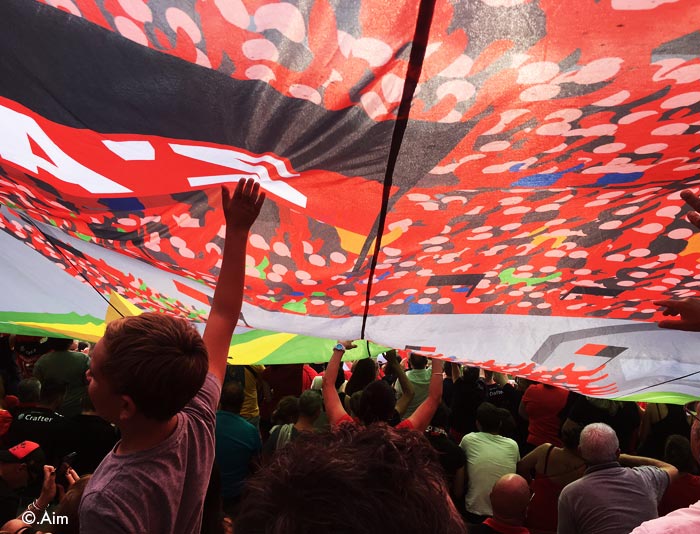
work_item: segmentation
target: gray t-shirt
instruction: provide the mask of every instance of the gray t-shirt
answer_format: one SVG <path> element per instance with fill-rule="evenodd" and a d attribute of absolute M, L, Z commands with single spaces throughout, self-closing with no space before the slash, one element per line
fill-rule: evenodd
<path fill-rule="evenodd" d="M 86 534 L 200 534 L 203 502 L 209 481 L 215 453 L 215 411 L 220 395 L 221 386 L 212 374 L 208 374 L 202 388 L 197 395 L 177 416 L 177 426 L 172 435 L 152 449 L 124 455 L 116 454 L 118 444 L 101 463 L 88 484 L 80 504 L 80 532 Z"/>
<path fill-rule="evenodd" d="M 592 467 L 587 470 L 585 476 L 565 487 L 560 494 L 558 505 L 558 534 L 627 534 L 643 522 L 658 517 L 657 507 L 669 483 L 668 473 L 656 467 L 648 466 L 629 468 L 621 467 L 617 461 Z"/>

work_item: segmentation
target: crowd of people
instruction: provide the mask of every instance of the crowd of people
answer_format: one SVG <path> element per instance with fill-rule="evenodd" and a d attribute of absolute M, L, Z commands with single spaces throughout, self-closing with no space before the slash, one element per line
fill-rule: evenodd
<path fill-rule="evenodd" d="M 227 225 L 224 256 L 208 322 L 203 337 L 186 321 L 151 313 L 110 322 L 103 338 L 93 346 L 60 339 L 39 340 L 21 336 L 0 336 L 0 532 L 100 533 L 351 533 L 398 532 L 537 534 L 635 534 L 700 532 L 700 422 L 695 405 L 644 404 L 586 397 L 552 385 L 394 350 L 352 363 L 342 361 L 353 341 L 338 341 L 326 365 L 228 366 L 228 344 L 241 309 L 247 235 L 265 199 L 257 183 L 241 180 L 232 195 L 222 188 Z M 668 318 L 659 326 L 700 332 L 700 300 L 656 301 Z M 700 198 L 686 191 L 682 196 L 694 210 L 700 209 Z M 689 221 L 700 226 L 700 215 L 694 211 Z"/>

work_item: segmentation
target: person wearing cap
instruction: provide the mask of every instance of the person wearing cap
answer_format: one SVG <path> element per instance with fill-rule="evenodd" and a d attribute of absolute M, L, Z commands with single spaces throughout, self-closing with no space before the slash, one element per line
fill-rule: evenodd
<path fill-rule="evenodd" d="M 20 490 L 27 487 L 31 483 L 40 477 L 43 469 L 45 457 L 38 443 L 28 441 L 24 441 L 8 449 L 0 450 L 0 526 L 17 516 L 20 502 Z M 50 503 L 33 503 L 42 510 Z"/>

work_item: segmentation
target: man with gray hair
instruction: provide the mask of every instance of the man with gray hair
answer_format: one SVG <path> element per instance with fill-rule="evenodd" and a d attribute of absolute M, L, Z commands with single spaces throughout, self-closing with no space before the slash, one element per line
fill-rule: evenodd
<path fill-rule="evenodd" d="M 559 497 L 558 510 L 558 534 L 627 534 L 644 521 L 658 517 L 657 506 L 669 484 L 678 474 L 676 467 L 656 459 L 620 454 L 618 438 L 614 430 L 603 422 L 587 425 L 581 432 L 579 451 L 588 467 L 583 477 L 565 487 Z"/>

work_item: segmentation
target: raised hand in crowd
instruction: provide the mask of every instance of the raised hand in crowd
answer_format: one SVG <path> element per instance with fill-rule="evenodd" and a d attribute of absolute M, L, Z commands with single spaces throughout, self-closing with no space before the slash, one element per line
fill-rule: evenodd
<path fill-rule="evenodd" d="M 658 323 L 659 327 L 663 328 L 690 331 L 700 331 L 700 299 L 692 298 L 685 298 L 676 300 L 661 300 L 653 301 L 654 305 L 664 308 L 663 313 L 664 316 L 681 317 L 678 319 L 673 319 L 663 320 Z M 693 224 L 696 228 L 700 229 L 700 196 L 688 189 L 681 192 L 680 196 L 692 210 L 688 212 L 686 216 L 689 222 Z"/>
<path fill-rule="evenodd" d="M 401 387 L 402 395 L 398 400 L 395 407 L 398 414 L 403 417 L 415 395 L 415 391 L 412 383 L 408 378 L 405 371 L 398 358 L 396 349 L 393 349 L 385 353 L 385 357 L 389 366 L 390 366 Z"/>
<path fill-rule="evenodd" d="M 444 362 L 439 359 L 431 359 L 431 378 L 429 386 L 428 396 L 408 419 L 411 423 L 414 429 L 422 432 L 426 429 L 442 400 L 443 380 L 444 376 L 443 372 Z"/>
<path fill-rule="evenodd" d="M 664 308 L 663 313 L 664 316 L 681 317 L 677 319 L 668 319 L 659 321 L 658 326 L 662 328 L 690 331 L 700 331 L 700 299 L 694 298 L 684 298 L 676 300 L 661 300 L 653 301 L 654 305 Z"/>
<path fill-rule="evenodd" d="M 222 264 L 214 295 L 212 306 L 203 337 L 209 356 L 209 370 L 223 383 L 231 338 L 241 310 L 244 290 L 245 264 L 246 245 L 250 228 L 259 214 L 265 198 L 265 193 L 260 190 L 260 184 L 251 179 L 239 180 L 232 197 L 227 187 L 222 187 L 223 206 L 226 222 L 226 234 Z"/>
<path fill-rule="evenodd" d="M 336 425 L 343 417 L 347 416 L 347 412 L 343 406 L 335 386 L 335 382 L 338 372 L 342 372 L 341 367 L 341 362 L 345 351 L 357 347 L 352 341 L 347 340 L 345 341 L 339 341 L 334 349 L 324 374 L 322 388 L 325 409 L 330 425 Z"/>
<path fill-rule="evenodd" d="M 690 222 L 700 230 L 700 196 L 694 193 L 690 190 L 685 190 L 681 192 L 681 198 L 694 210 L 687 213 L 687 218 L 689 222 Z"/>

